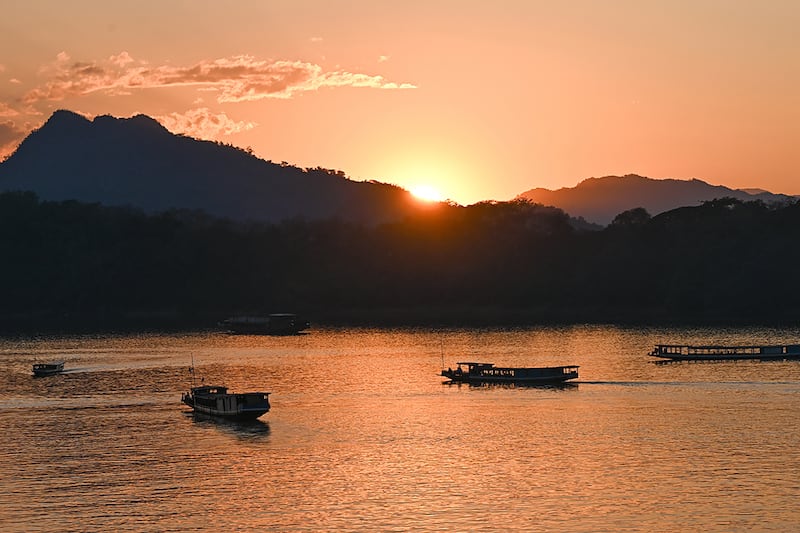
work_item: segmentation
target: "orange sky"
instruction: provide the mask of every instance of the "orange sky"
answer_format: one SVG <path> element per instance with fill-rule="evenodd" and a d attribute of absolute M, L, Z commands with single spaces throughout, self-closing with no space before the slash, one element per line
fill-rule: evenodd
<path fill-rule="evenodd" d="M 411 188 L 427 184 L 462 205 L 489 199 L 506 200 L 533 187 L 570 187 L 589 176 L 634 173 L 656 178 L 696 178 L 733 187 L 757 187 L 788 194 L 800 194 L 800 12 L 800 2 L 793 0 L 554 1 L 386 0 L 185 1 L 141 0 L 136 2 L 11 0 L 0 7 L 0 154 L 7 154 L 31 128 L 38 127 L 55 109 L 64 108 L 88 115 L 146 113 L 174 131 L 251 148 L 262 158 L 302 166 L 338 169 L 357 180 L 373 179 Z"/>

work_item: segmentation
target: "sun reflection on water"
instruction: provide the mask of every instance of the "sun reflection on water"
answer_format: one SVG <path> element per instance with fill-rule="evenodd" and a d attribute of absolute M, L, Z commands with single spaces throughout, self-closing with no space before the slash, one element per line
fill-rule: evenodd
<path fill-rule="evenodd" d="M 198 530 L 476 530 L 499 531 L 566 530 L 730 531 L 760 529 L 767 519 L 774 529 L 789 530 L 798 523 L 796 475 L 800 369 L 798 362 L 656 365 L 646 355 L 652 344 L 679 336 L 690 342 L 721 334 L 707 330 L 653 330 L 584 326 L 558 328 L 447 330 L 318 329 L 311 335 L 283 338 L 214 335 L 52 339 L 20 345 L 0 340 L 0 370 L 10 379 L 0 398 L 0 447 L 13 452 L 0 456 L 1 515 L 5 531 L 77 529 L 127 531 Z M 569 387 L 446 386 L 439 374 L 441 365 L 470 358 L 510 366 L 580 364 L 580 380 Z M 180 402 L 180 394 L 191 382 L 188 366 L 193 354 L 198 377 L 239 390 L 268 390 L 273 409 L 253 424 L 239 424 L 192 416 Z M 74 371 L 47 381 L 30 378 L 30 363 L 41 353 L 69 352 Z M 737 333 L 763 339 L 764 329 Z"/>

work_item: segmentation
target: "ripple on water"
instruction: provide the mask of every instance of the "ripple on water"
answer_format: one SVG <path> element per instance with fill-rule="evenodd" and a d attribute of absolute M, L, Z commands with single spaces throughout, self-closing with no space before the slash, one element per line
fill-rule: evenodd
<path fill-rule="evenodd" d="M 0 492 L 0 524 L 4 531 L 116 531 L 299 530 L 672 531 L 793 530 L 800 521 L 795 504 L 800 494 L 796 479 L 800 366 L 797 362 L 688 365 L 655 365 L 645 356 L 651 344 L 682 338 L 693 340 L 776 338 L 770 331 L 652 330 L 588 327 L 499 330 L 318 330 L 301 337 L 276 338 L 203 335 L 157 335 L 52 338 L 44 340 L 0 341 L 0 371 L 10 379 L 0 395 Z M 567 388 L 443 386 L 440 376 L 443 351 L 446 364 L 476 357 L 503 365 L 580 364 L 581 382 Z M 234 390 L 270 390 L 273 409 L 256 423 L 239 424 L 192 416 L 179 402 L 180 394 L 192 381 L 188 368 L 194 358 L 197 379 L 225 384 Z M 29 365 L 48 354 L 68 354 L 68 373 L 48 379 L 32 379 Z"/>

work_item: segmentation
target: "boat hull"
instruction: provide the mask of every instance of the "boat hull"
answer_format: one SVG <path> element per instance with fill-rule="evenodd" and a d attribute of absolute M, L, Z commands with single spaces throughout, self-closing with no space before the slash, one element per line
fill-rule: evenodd
<path fill-rule="evenodd" d="M 486 383 L 493 384 L 537 385 L 539 384 L 543 385 L 560 384 L 573 379 L 577 379 L 577 375 L 569 377 L 539 378 L 535 379 L 513 379 L 491 378 L 450 378 L 451 381 L 455 383 L 482 384 Z"/>
<path fill-rule="evenodd" d="M 701 356 L 678 356 L 680 355 L 665 357 L 667 356 L 653 355 L 667 361 L 736 361 L 747 360 L 774 361 L 800 359 L 800 354 L 794 354 L 792 355 L 783 355 L 779 356 L 765 355 L 749 356 L 751 355 L 721 355 L 715 356 L 711 355 Z"/>
<path fill-rule="evenodd" d="M 205 415 L 233 420 L 254 420 L 267 413 L 270 409 L 265 409 L 251 410 L 236 412 L 221 411 L 216 409 L 207 408 L 202 406 L 195 406 L 188 402 L 183 402 L 193 408 L 194 412 Z"/>
<path fill-rule="evenodd" d="M 58 370 L 60 371 L 34 371 L 33 374 L 34 377 L 45 377 L 57 375 L 62 373 L 64 371 Z"/>
<path fill-rule="evenodd" d="M 44 377 L 51 376 L 59 374 L 63 372 L 64 362 L 57 362 L 53 363 L 39 363 L 33 365 L 33 377 Z"/>

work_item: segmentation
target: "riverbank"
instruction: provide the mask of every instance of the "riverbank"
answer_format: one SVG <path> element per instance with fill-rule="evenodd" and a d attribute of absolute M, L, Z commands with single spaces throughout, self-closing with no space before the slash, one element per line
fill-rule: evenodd
<path fill-rule="evenodd" d="M 609 324 L 640 326 L 757 326 L 782 327 L 796 324 L 794 320 L 779 318 L 691 315 L 676 316 L 657 309 L 574 309 L 543 307 L 512 308 L 506 307 L 401 307 L 322 309 L 305 310 L 299 309 L 275 309 L 260 311 L 210 313 L 169 310 L 65 313 L 44 312 L 12 315 L 0 315 L 0 336 L 60 333 L 81 333 L 155 331 L 198 331 L 219 329 L 218 322 L 229 316 L 240 314 L 258 315 L 274 312 L 293 312 L 311 321 L 311 332 L 315 326 L 352 327 L 516 327 L 539 325 Z"/>

